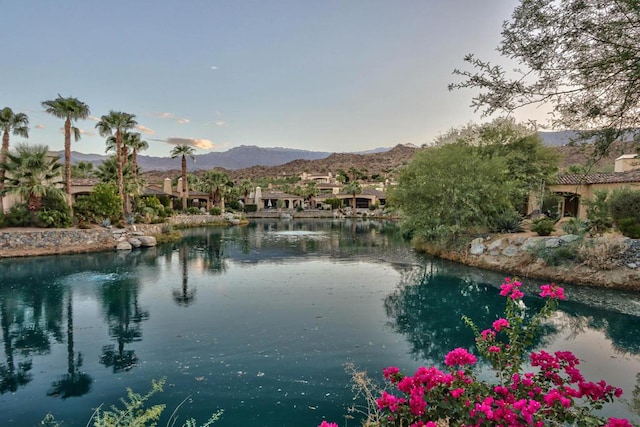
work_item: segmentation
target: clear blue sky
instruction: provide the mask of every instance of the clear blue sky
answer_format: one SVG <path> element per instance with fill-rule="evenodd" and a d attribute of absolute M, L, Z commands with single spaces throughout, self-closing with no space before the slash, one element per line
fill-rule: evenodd
<path fill-rule="evenodd" d="M 425 144 L 453 127 L 482 120 L 470 107 L 472 91 L 447 91 L 447 84 L 456 80 L 451 70 L 464 67 L 462 57 L 469 52 L 484 58 L 495 57 L 503 19 L 508 19 L 518 0 L 254 0 L 170 0 L 116 0 L 107 2 L 88 0 L 31 0 L 3 2 L 0 48 L 4 62 L 0 68 L 0 106 L 29 114 L 31 125 L 29 143 L 46 144 L 55 151 L 63 148 L 62 122 L 42 112 L 41 102 L 60 95 L 77 97 L 89 105 L 93 119 L 77 122 L 84 135 L 72 148 L 83 153 L 104 153 L 104 139 L 95 133 L 95 118 L 114 110 L 135 114 L 150 148 L 146 155 L 167 156 L 174 142 L 194 144 L 198 154 L 246 145 L 338 152 L 359 151 L 402 143 Z M 22 138 L 12 137 L 12 145 Z"/>

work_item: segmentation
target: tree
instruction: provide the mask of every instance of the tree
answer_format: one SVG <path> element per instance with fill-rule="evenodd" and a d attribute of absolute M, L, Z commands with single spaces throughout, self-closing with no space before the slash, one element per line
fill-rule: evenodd
<path fill-rule="evenodd" d="M 200 178 L 198 186 L 200 190 L 208 193 L 210 200 L 212 200 L 215 206 L 218 206 L 224 194 L 226 189 L 232 186 L 232 182 L 227 174 L 223 172 L 215 170 L 208 170 Z"/>
<path fill-rule="evenodd" d="M 65 153 L 65 191 L 70 202 L 71 188 L 71 132 L 73 132 L 76 143 L 81 137 L 80 129 L 72 125 L 71 123 L 80 119 L 85 119 L 89 116 L 90 112 L 88 105 L 73 97 L 63 98 L 59 93 L 56 99 L 42 102 L 43 107 L 47 113 L 52 115 L 57 118 L 64 119 Z"/>
<path fill-rule="evenodd" d="M 511 19 L 503 24 L 502 39 L 498 49 L 501 55 L 517 62 L 521 68 L 509 75 L 501 65 L 494 65 L 469 54 L 464 59 L 474 71 L 453 70 L 465 81 L 449 85 L 449 89 L 460 88 L 480 89 L 480 93 L 473 98 L 472 106 L 488 115 L 498 111 L 510 112 L 524 106 L 535 104 L 549 104 L 553 110 L 551 123 L 554 127 L 568 129 L 584 129 L 579 135 L 582 140 L 591 138 L 595 141 L 596 155 L 602 155 L 608 151 L 612 142 L 627 135 L 639 136 L 637 112 L 640 107 L 638 60 L 640 56 L 640 46 L 637 42 L 640 32 L 640 8 L 636 0 L 558 0 L 523 0 L 514 10 Z"/>
<path fill-rule="evenodd" d="M 360 194 L 362 193 L 362 189 L 358 181 L 350 181 L 343 187 L 343 191 L 348 194 L 352 194 L 352 209 L 356 210 L 356 195 Z"/>
<path fill-rule="evenodd" d="M 187 167 L 186 156 L 188 156 L 195 161 L 194 153 L 195 149 L 187 145 L 178 145 L 172 149 L 170 154 L 172 158 L 182 157 L 181 158 L 182 184 L 182 209 L 185 210 L 187 209 Z"/>
<path fill-rule="evenodd" d="M 23 113 L 14 113 L 11 108 L 5 107 L 0 112 L 0 126 L 3 132 L 2 139 L 2 147 L 0 151 L 0 164 L 1 166 L 6 160 L 6 156 L 9 150 L 9 134 L 12 133 L 17 136 L 28 138 L 28 129 L 29 119 L 27 115 Z M 0 214 L 4 212 L 3 198 L 4 196 L 4 184 L 6 172 L 4 168 L 0 166 Z"/>
<path fill-rule="evenodd" d="M 142 139 L 140 132 L 136 132 L 132 133 L 128 133 L 127 144 L 132 150 L 131 155 L 131 167 L 134 180 L 137 180 L 138 173 L 137 156 L 140 151 L 143 151 L 149 148 L 148 142 Z"/>
<path fill-rule="evenodd" d="M 39 145 L 31 146 L 24 144 L 18 144 L 14 150 L 7 153 L 5 162 L 0 165 L 4 169 L 8 172 L 6 180 L 8 192 L 18 194 L 26 203 L 31 216 L 31 224 L 35 223 L 36 212 L 42 207 L 42 200 L 43 196 L 62 197 L 65 193 L 55 185 L 60 183 L 60 172 L 61 166 L 58 157 L 49 157 L 47 146 Z"/>
<path fill-rule="evenodd" d="M 431 147 L 418 150 L 410 164 L 400 172 L 398 183 L 389 194 L 390 202 L 401 210 L 403 215 L 403 226 L 408 233 L 433 241 L 446 241 L 472 228 L 487 226 L 489 219 L 499 212 L 513 209 L 510 199 L 512 185 L 508 179 L 508 169 L 504 158 L 498 157 L 487 158 L 480 155 L 477 148 L 462 142 L 445 144 L 440 147 Z"/>
<path fill-rule="evenodd" d="M 116 141 L 116 159 L 118 195 L 124 200 L 124 188 L 123 169 L 125 160 L 122 156 L 122 149 L 123 133 L 137 125 L 135 118 L 136 116 L 132 114 L 111 110 L 108 115 L 101 116 L 101 120 L 95 126 L 101 136 L 106 137 L 115 135 Z M 125 217 L 124 207 L 123 203 L 122 217 Z"/>
<path fill-rule="evenodd" d="M 85 161 L 80 161 L 71 166 L 71 178 L 89 178 L 94 177 L 95 170 L 93 163 Z"/>

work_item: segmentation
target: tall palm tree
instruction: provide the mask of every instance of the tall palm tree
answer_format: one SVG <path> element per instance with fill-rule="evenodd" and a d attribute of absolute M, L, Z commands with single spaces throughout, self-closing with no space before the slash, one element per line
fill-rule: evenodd
<path fill-rule="evenodd" d="M 101 120 L 95 126 L 101 136 L 106 137 L 115 135 L 116 143 L 116 151 L 117 180 L 118 194 L 124 201 L 124 185 L 123 172 L 124 160 L 122 157 L 122 149 L 123 133 L 130 129 L 134 128 L 137 124 L 135 118 L 136 116 L 132 114 L 111 110 L 108 115 L 101 116 Z M 123 205 L 123 210 L 122 214 L 124 219 L 125 214 Z"/>
<path fill-rule="evenodd" d="M 178 145 L 172 149 L 170 154 L 172 159 L 173 158 L 181 157 L 182 184 L 182 209 L 185 210 L 187 209 L 187 167 L 186 156 L 188 156 L 195 161 L 194 153 L 195 149 L 187 145 Z"/>
<path fill-rule="evenodd" d="M 148 142 L 142 139 L 140 132 L 128 133 L 128 140 L 127 144 L 131 150 L 131 166 L 134 180 L 138 179 L 137 178 L 138 167 L 137 164 L 137 156 L 140 151 L 143 151 L 149 148 Z"/>
<path fill-rule="evenodd" d="M 23 113 L 14 113 L 9 107 L 5 107 L 0 112 L 0 126 L 2 129 L 3 134 L 2 139 L 2 147 L 0 151 L 0 165 L 5 163 L 7 154 L 9 150 L 9 134 L 12 133 L 17 136 L 28 138 L 28 129 L 29 120 L 27 115 Z M 4 168 L 0 166 L 0 213 L 4 212 L 3 198 L 4 194 L 4 180 L 6 172 Z"/>
<path fill-rule="evenodd" d="M 74 138 L 76 142 L 81 138 L 80 129 L 72 125 L 72 122 L 82 119 L 86 119 L 90 113 L 88 105 L 74 97 L 63 98 L 59 93 L 57 98 L 53 100 L 48 100 L 41 103 L 46 112 L 57 118 L 64 119 L 65 153 L 65 192 L 70 202 L 71 186 L 71 131 L 74 135 Z"/>
<path fill-rule="evenodd" d="M 25 201 L 31 214 L 32 223 L 34 222 L 36 212 L 42 207 L 42 198 L 45 196 L 64 197 L 64 192 L 56 186 L 60 181 L 61 166 L 57 157 L 51 158 L 48 154 L 48 147 L 41 145 L 31 146 L 24 144 L 18 144 L 15 149 L 7 153 L 5 162 L 0 165 L 8 172 L 7 185 L 7 191 L 18 195 Z"/>

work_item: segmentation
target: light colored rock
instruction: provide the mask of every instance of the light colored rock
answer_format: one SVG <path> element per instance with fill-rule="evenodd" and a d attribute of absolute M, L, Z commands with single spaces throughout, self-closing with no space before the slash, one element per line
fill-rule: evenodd
<path fill-rule="evenodd" d="M 132 237 L 128 239 L 128 241 L 131 245 L 131 246 L 135 248 L 139 248 L 142 244 L 142 243 L 138 238 Z"/>
<path fill-rule="evenodd" d="M 511 245 L 508 246 L 501 251 L 502 255 L 509 257 L 511 257 L 516 256 L 519 252 L 519 251 L 518 247 Z"/>
<path fill-rule="evenodd" d="M 525 242 L 526 241 L 525 237 L 521 236 L 512 236 L 508 238 L 508 240 L 509 244 L 517 246 L 522 246 Z"/>
<path fill-rule="evenodd" d="M 502 247 L 503 243 L 503 239 L 498 239 L 488 245 L 487 247 L 487 251 L 491 252 L 496 250 Z"/>
<path fill-rule="evenodd" d="M 525 241 L 520 248 L 521 251 L 526 251 L 533 248 L 537 247 L 544 238 L 540 237 L 531 237 L 525 240 Z"/>
<path fill-rule="evenodd" d="M 545 239 L 545 247 L 548 248 L 556 248 L 560 246 L 561 241 L 559 238 L 555 237 L 553 237 Z"/>
<path fill-rule="evenodd" d="M 236 218 L 233 218 L 229 220 L 229 223 L 233 225 L 238 225 L 240 224 L 240 220 Z"/>
<path fill-rule="evenodd" d="M 132 250 L 132 246 L 129 242 L 125 241 L 118 242 L 116 249 L 118 251 L 128 251 Z"/>
<path fill-rule="evenodd" d="M 627 267 L 631 269 L 637 269 L 638 267 L 639 266 L 635 263 L 630 263 L 626 264 Z"/>
<path fill-rule="evenodd" d="M 129 234 L 132 236 L 144 236 L 145 234 L 144 232 L 140 231 L 134 231 Z"/>
<path fill-rule="evenodd" d="M 568 234 L 559 237 L 560 240 L 565 243 L 570 243 L 580 239 L 580 236 L 573 234 Z"/>
<path fill-rule="evenodd" d="M 475 239 L 471 241 L 470 254 L 473 255 L 480 255 L 484 252 L 485 248 L 485 246 L 483 243 L 483 238 L 480 237 Z"/>
<path fill-rule="evenodd" d="M 156 238 L 152 236 L 139 236 L 138 239 L 140 240 L 142 248 L 143 247 L 149 247 L 156 246 L 157 244 Z"/>

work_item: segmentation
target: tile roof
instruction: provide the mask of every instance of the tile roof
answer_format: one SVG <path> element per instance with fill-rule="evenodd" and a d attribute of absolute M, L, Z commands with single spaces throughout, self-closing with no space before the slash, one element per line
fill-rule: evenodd
<path fill-rule="evenodd" d="M 600 173 L 580 174 L 566 174 L 557 176 L 555 181 L 551 184 L 562 185 L 586 185 L 599 184 L 622 183 L 640 183 L 640 169 L 630 170 L 631 171 L 621 172 Z"/>

